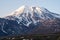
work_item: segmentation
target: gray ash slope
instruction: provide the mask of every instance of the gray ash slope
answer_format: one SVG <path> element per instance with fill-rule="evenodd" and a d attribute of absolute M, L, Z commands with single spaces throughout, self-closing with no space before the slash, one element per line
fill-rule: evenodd
<path fill-rule="evenodd" d="M 44 34 L 55 33 L 60 32 L 60 14 L 53 13 L 44 8 L 40 7 L 33 7 L 23 6 L 14 11 L 9 15 L 3 18 L 0 18 L 0 36 L 4 36 L 13 35 L 25 35 L 38 34 Z"/>

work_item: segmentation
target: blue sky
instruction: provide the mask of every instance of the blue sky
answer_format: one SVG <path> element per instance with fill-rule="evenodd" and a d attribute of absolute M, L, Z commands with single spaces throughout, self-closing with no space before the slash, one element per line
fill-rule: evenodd
<path fill-rule="evenodd" d="M 59 13 L 60 15 L 60 0 L 0 0 L 0 16 L 4 16 L 11 13 L 13 11 L 23 5 L 32 6 L 38 6 L 46 8 L 50 11 L 55 13 Z"/>

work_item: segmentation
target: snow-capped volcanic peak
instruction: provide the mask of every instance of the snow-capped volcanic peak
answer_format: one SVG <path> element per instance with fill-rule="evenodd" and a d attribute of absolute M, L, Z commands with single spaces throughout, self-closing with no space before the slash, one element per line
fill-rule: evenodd
<path fill-rule="evenodd" d="M 14 11 L 9 15 L 4 18 L 10 20 L 16 20 L 19 24 L 21 21 L 24 25 L 28 26 L 32 23 L 36 24 L 36 23 L 41 21 L 39 20 L 52 20 L 58 18 L 60 18 L 60 15 L 58 15 L 49 11 L 46 9 L 41 7 L 37 7 L 36 5 L 36 7 L 32 6 L 31 7 L 25 6 L 21 6 L 21 7 Z M 58 16 L 58 17 L 57 18 L 57 16 Z"/>
<path fill-rule="evenodd" d="M 52 19 L 54 15 L 58 16 L 57 15 L 49 11 L 45 8 L 36 6 L 30 6 L 32 7 L 26 6 L 22 6 L 20 7 L 14 11 L 10 14 L 7 16 L 11 16 L 20 17 L 22 16 L 27 17 L 25 16 L 29 17 L 29 16 L 33 18 L 34 17 L 38 17 L 42 19 Z"/>
<path fill-rule="evenodd" d="M 32 12 L 36 12 L 40 13 L 45 12 L 45 13 L 49 11 L 48 10 L 44 8 L 40 7 L 35 6 L 37 7 L 32 6 L 30 7 L 23 5 L 25 6 L 22 6 L 17 9 L 10 14 L 8 15 L 18 15 L 22 13 Z"/>

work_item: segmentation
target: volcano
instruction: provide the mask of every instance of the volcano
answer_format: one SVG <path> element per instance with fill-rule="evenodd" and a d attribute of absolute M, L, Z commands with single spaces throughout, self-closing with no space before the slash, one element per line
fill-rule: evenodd
<path fill-rule="evenodd" d="M 26 6 L 21 6 L 21 7 L 9 14 L 9 15 L 2 18 L 0 18 L 0 36 L 5 36 L 12 35 L 10 36 L 15 35 L 26 35 L 39 34 L 51 34 L 55 33 L 60 32 L 60 14 L 50 12 L 50 11 L 45 8 L 36 6 L 30 6 L 32 7 Z"/>

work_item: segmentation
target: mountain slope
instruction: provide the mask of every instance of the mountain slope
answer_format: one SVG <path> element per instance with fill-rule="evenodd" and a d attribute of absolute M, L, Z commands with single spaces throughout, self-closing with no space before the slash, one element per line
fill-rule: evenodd
<path fill-rule="evenodd" d="M 2 32 L 8 35 L 23 35 L 30 34 L 28 35 L 33 34 L 44 34 L 53 33 L 60 32 L 60 14 L 53 13 L 44 8 L 40 7 L 33 7 L 23 6 L 19 8 L 7 16 L 3 18 L 0 19 L 0 25 L 1 29 L 0 30 L 2 34 Z"/>
<path fill-rule="evenodd" d="M 32 23 L 36 24 L 38 22 L 42 20 L 56 20 L 54 19 L 59 18 L 60 20 L 60 15 L 55 13 L 50 12 L 46 9 L 41 7 L 33 7 L 23 6 L 13 12 L 8 16 L 5 18 L 11 20 L 16 20 L 19 24 L 22 20 L 23 22 L 23 24 L 27 26 L 28 26 Z"/>

